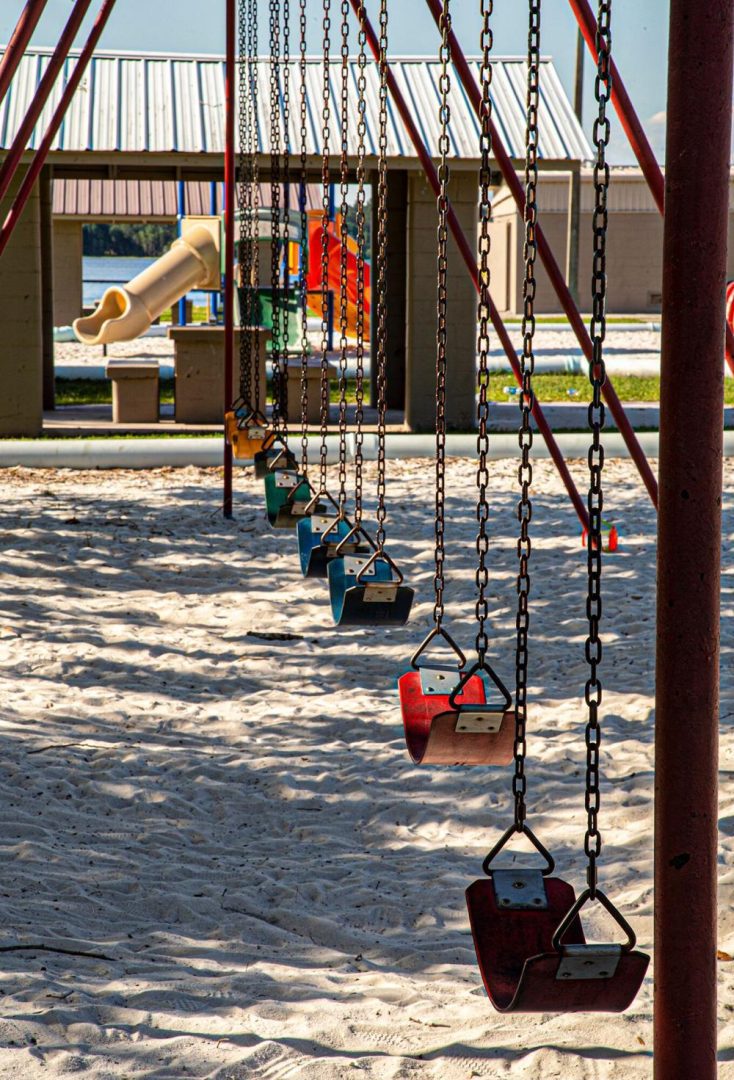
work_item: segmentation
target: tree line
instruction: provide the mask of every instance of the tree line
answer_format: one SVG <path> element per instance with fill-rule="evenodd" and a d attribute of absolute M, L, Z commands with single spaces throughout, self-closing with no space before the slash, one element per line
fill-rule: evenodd
<path fill-rule="evenodd" d="M 107 224 L 98 223 L 83 226 L 83 255 L 88 256 L 150 257 L 158 257 L 166 252 L 176 238 L 177 229 L 175 224 Z"/>

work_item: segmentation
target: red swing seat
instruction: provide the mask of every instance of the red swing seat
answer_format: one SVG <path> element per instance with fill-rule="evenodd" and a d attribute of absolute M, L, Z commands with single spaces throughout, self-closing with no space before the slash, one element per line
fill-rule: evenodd
<path fill-rule="evenodd" d="M 634 936 L 629 945 L 587 945 L 578 912 L 587 894 L 577 903 L 573 887 L 559 878 L 543 878 L 540 871 L 507 871 L 493 871 L 492 877 L 475 881 L 466 891 L 467 906 L 478 963 L 486 991 L 494 1008 L 501 1012 L 622 1012 L 632 1003 L 644 979 L 650 957 L 632 948 Z M 560 926 L 570 917 L 569 921 L 558 942 Z"/>
<path fill-rule="evenodd" d="M 515 711 L 490 710 L 486 703 L 485 683 L 479 674 L 471 675 L 456 696 L 456 704 L 465 708 L 464 714 L 449 703 L 458 675 L 455 668 L 425 665 L 405 673 L 397 680 L 406 744 L 412 761 L 417 764 L 462 765 L 508 765 L 513 759 L 515 724 Z M 471 705 L 483 706 L 475 714 L 465 710 Z"/>

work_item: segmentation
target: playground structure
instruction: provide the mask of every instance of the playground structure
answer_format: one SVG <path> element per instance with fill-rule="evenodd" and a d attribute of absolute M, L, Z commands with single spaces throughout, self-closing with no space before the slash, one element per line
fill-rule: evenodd
<path fill-rule="evenodd" d="M 725 339 L 728 363 L 734 360 L 723 317 L 733 30 L 731 6 L 722 1 L 702 14 L 675 0 L 671 6 L 663 351 L 659 531 L 656 894 L 656 1072 L 664 1078 L 715 1076 L 716 744 L 720 560 L 721 362 Z M 463 62 L 445 3 L 426 0 L 441 32 L 444 79 L 451 60 L 481 118 L 484 206 L 488 194 L 487 163 L 491 152 L 513 188 L 526 225 L 528 302 L 520 361 L 492 303 L 485 268 L 466 239 L 448 198 L 446 159 L 436 170 L 390 71 L 387 55 L 387 4 L 382 0 L 379 38 L 371 28 L 365 2 L 351 0 L 362 32 L 361 49 L 372 48 L 379 69 L 382 109 L 389 93 L 404 118 L 439 203 L 439 254 L 453 235 L 478 292 L 483 355 L 490 320 L 501 339 L 522 389 L 523 530 L 529 523 L 529 418 L 532 411 L 588 537 L 589 596 L 590 624 L 587 745 L 592 782 L 587 779 L 589 887 L 577 902 L 549 881 L 545 894 L 553 915 L 537 940 L 527 931 L 509 935 L 516 947 L 512 958 L 492 957 L 487 936 L 487 882 L 470 894 L 469 907 L 480 962 L 490 994 L 500 1008 L 521 1006 L 577 1008 L 585 995 L 564 993 L 578 977 L 573 961 L 590 958 L 576 920 L 582 903 L 596 899 L 608 907 L 595 878 L 598 740 L 596 664 L 601 654 L 598 632 L 601 549 L 602 394 L 621 429 L 653 504 L 658 505 L 658 486 L 603 368 L 604 311 L 604 209 L 609 99 L 621 113 L 654 189 L 660 186 L 610 54 L 609 4 L 601 0 L 599 30 L 585 3 L 571 2 L 597 60 L 597 211 L 594 325 L 589 336 L 537 224 L 532 196 L 537 178 L 537 116 L 529 107 L 525 187 L 519 181 L 490 119 L 490 57 L 485 56 L 481 83 Z M 319 481 L 305 494 L 309 462 L 306 450 L 298 468 L 283 420 L 283 369 L 287 367 L 287 332 L 273 348 L 273 411 L 270 417 L 257 416 L 248 401 L 223 403 L 248 426 L 268 432 L 258 456 L 273 493 L 285 491 L 292 518 L 308 519 L 324 553 L 336 621 L 387 621 L 388 607 L 404 622 L 411 606 L 401 574 L 385 550 L 385 354 L 377 357 L 380 464 L 377 532 L 371 545 L 362 525 L 359 494 L 352 520 L 346 519 L 345 475 L 336 498 L 327 491 L 325 454 L 321 457 Z M 589 363 L 594 399 L 590 497 L 581 500 L 532 390 L 533 341 L 532 274 L 536 252 L 553 279 Z M 237 172 L 235 152 L 236 4 L 228 0 L 225 280 L 226 358 L 229 377 L 233 374 Z M 438 323 L 437 590 L 442 558 L 442 392 L 447 380 L 445 325 Z M 469 668 L 469 678 L 485 671 L 483 508 L 480 482 L 478 565 L 478 672 Z M 44 139 L 0 233 L 1 254 L 43 162 Z M 628 934 L 617 969 L 628 990 L 644 976 L 644 965 Z M 467 723 L 503 723 L 511 711 L 503 704 L 467 700 Z M 538 944 L 509 995 L 493 988 L 492 970 L 517 967 L 517 956 Z M 379 281 L 374 283 L 378 351 L 385 338 L 385 263 L 377 256 Z M 270 117 L 275 128 L 284 122 L 278 99 L 280 50 L 271 24 L 271 63 L 276 71 Z M 274 311 L 283 287 L 275 205 L 271 274 Z M 233 514 L 232 446 L 225 444 L 224 514 Z M 487 873 L 498 848 L 516 833 L 529 834 L 517 804 L 514 824 L 484 862 Z M 625 1008 L 629 994 L 606 995 L 598 984 L 593 995 L 601 1008 Z M 618 988 L 608 948 L 594 978 Z M 364 348 L 365 292 L 354 304 L 358 347 Z M 0 68 L 0 90 L 9 83 L 18 51 L 7 51 Z M 342 288 L 339 313 L 343 359 L 350 312 Z M 702 176 L 691 163 L 690 146 L 703 147 L 710 166 Z M 340 371 L 340 441 L 346 438 L 344 359 Z M 459 693 L 470 688 L 464 677 L 440 708 L 456 712 Z M 20 159 L 10 154 L 0 172 L 5 192 Z M 486 436 L 480 380 L 480 471 L 486 467 L 481 448 Z M 243 151 L 250 170 L 259 168 L 257 145 Z M 249 383 L 247 344 L 240 357 L 244 386 Z M 450 126 L 445 96 L 440 116 L 444 138 Z M 520 560 L 529 556 L 528 534 L 520 532 Z M 327 526 L 319 533 L 312 526 L 327 505 Z M 439 258 L 439 308 L 447 279 Z M 322 258 L 328 254 L 328 224 L 323 223 Z M 291 147 L 278 151 L 288 174 Z M 562 992 L 548 988 L 561 977 L 570 979 Z M 324 146 L 325 192 L 329 177 L 329 154 Z M 516 772 L 524 761 L 515 736 Z M 15 35 L 23 38 L 34 5 Z M 537 73 L 537 55 L 531 51 L 528 69 Z M 346 154 L 342 148 L 342 190 L 346 181 Z M 364 285 L 364 251 L 356 253 Z M 322 305 L 329 293 L 327 276 L 322 283 Z M 676 863 L 678 850 L 686 851 L 687 863 Z M 247 216 L 239 216 L 246 244 Z M 691 730 L 690 715 L 705 718 Z M 539 17 L 538 0 L 529 9 Z"/>

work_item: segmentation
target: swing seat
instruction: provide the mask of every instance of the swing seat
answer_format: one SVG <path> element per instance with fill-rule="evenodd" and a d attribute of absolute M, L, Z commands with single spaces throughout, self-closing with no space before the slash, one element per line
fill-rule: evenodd
<path fill-rule="evenodd" d="M 398 689 L 406 743 L 412 761 L 417 764 L 460 765 L 506 765 L 512 762 L 515 732 L 515 714 L 502 703 L 495 706 L 487 703 L 485 682 L 479 674 L 471 675 L 456 698 L 458 708 L 452 708 L 449 698 L 461 675 L 456 668 L 438 665 L 427 665 L 408 671 L 398 679 Z"/>
<path fill-rule="evenodd" d="M 263 445 L 260 451 L 254 454 L 255 477 L 264 479 L 273 468 L 292 471 L 297 471 L 297 463 L 295 457 L 291 451 L 284 447 L 273 445 L 275 437 L 271 432 L 271 439 L 267 446 Z"/>
<path fill-rule="evenodd" d="M 274 470 L 266 475 L 264 479 L 267 517 L 271 527 L 282 529 L 295 529 L 298 522 L 304 515 L 311 498 L 311 490 L 306 478 L 296 472 L 281 470 Z"/>
<path fill-rule="evenodd" d="M 335 517 L 317 513 L 297 521 L 297 532 L 300 563 L 303 576 L 308 577 L 326 578 L 328 562 L 334 558 L 338 544 L 347 537 L 352 528 L 348 520 L 343 520 L 330 530 L 324 543 L 323 536 L 335 522 Z M 364 544 L 344 545 L 348 551 L 357 554 L 366 554 L 369 550 Z"/>
<path fill-rule="evenodd" d="M 388 561 L 383 558 L 375 559 L 358 584 L 357 579 L 368 559 L 357 555 L 331 559 L 327 567 L 332 613 L 335 624 L 345 626 L 386 625 L 403 626 L 409 617 L 414 597 L 414 590 L 399 583 Z"/>
<path fill-rule="evenodd" d="M 554 939 L 561 924 L 576 903 L 574 888 L 559 878 L 543 878 L 541 871 L 515 870 L 494 870 L 491 877 L 475 881 L 466 891 L 467 906 L 478 963 L 486 991 L 494 1008 L 501 1012 L 621 1012 L 630 1006 L 640 988 L 649 963 L 649 957 L 638 951 L 625 951 L 621 945 L 587 945 L 579 916 L 574 915 L 563 935 L 563 943 L 555 949 Z"/>

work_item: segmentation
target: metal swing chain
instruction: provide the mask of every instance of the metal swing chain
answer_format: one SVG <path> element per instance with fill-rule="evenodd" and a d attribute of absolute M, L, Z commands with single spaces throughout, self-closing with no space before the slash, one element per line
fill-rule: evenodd
<path fill-rule="evenodd" d="M 367 129 L 366 100 L 367 37 L 364 27 L 365 5 L 360 1 L 358 14 L 359 28 L 358 41 L 359 45 L 358 60 L 358 110 L 357 191 L 356 214 L 357 238 L 356 385 L 355 442 L 355 498 L 354 521 L 355 527 L 361 526 L 363 514 L 363 459 L 365 316 L 365 297 L 366 217 L 365 209 L 366 201 L 366 135 Z"/>
<path fill-rule="evenodd" d="M 450 36 L 452 23 L 449 0 L 445 0 L 439 26 L 441 37 L 439 56 L 440 65 L 439 84 L 440 99 L 439 110 L 440 131 L 438 145 L 440 160 L 438 172 L 439 180 L 437 242 L 437 342 L 436 365 L 436 452 L 435 519 L 434 523 L 435 545 L 434 605 L 433 618 L 436 628 L 440 627 L 444 618 L 445 507 L 446 388 L 447 358 L 447 310 L 448 296 L 447 285 L 448 263 L 448 185 L 450 177 L 448 158 L 450 143 L 448 131 L 451 115 L 449 102 L 451 49 Z"/>
<path fill-rule="evenodd" d="M 602 562 L 602 514 L 603 506 L 602 473 L 605 455 L 600 435 L 606 421 L 602 390 L 605 381 L 604 344 L 606 332 L 606 245 L 608 221 L 607 205 L 610 174 L 606 156 L 611 130 L 607 109 L 612 92 L 611 47 L 611 0 L 599 0 L 596 42 L 598 61 L 595 90 L 599 111 L 594 123 L 593 138 L 597 153 L 594 169 L 595 206 L 593 216 L 594 249 L 593 254 L 591 335 L 593 344 L 593 357 L 589 375 L 592 388 L 592 400 L 589 406 L 589 424 L 593 435 L 588 457 L 590 477 L 588 500 L 589 528 L 587 547 L 588 592 L 587 599 L 588 635 L 584 651 L 590 672 L 584 690 L 588 713 L 585 735 L 587 755 L 585 805 L 587 816 L 584 850 L 588 860 L 587 881 L 591 897 L 595 899 L 597 887 L 597 861 L 603 844 L 597 822 L 600 803 L 599 766 L 601 731 L 598 711 L 602 700 L 602 686 L 598 673 L 602 655 L 602 644 L 599 632 L 602 610 L 601 584 Z"/>
<path fill-rule="evenodd" d="M 308 333 L 308 285 L 306 263 L 308 255 L 307 170 L 307 91 L 306 87 L 307 65 L 307 35 L 306 0 L 299 0 L 299 55 L 300 91 L 300 175 L 299 198 L 300 222 L 300 265 L 301 356 L 301 453 L 302 471 L 304 475 L 308 472 L 308 356 L 309 352 Z"/>
<path fill-rule="evenodd" d="M 252 262 L 247 321 L 251 328 L 251 353 L 254 364 L 253 393 L 253 405 L 259 412 L 261 395 L 260 342 L 258 325 L 261 318 L 259 305 L 260 263 L 259 240 L 260 176 L 258 154 L 259 150 L 258 137 L 258 108 L 259 94 L 258 75 L 259 71 L 258 54 L 258 9 L 257 0 L 248 0 L 250 16 L 248 20 L 248 55 L 251 59 L 250 72 L 251 128 L 252 226 Z"/>
<path fill-rule="evenodd" d="M 381 0 L 379 22 L 379 127 L 376 259 L 377 263 L 376 300 L 377 322 L 376 341 L 377 345 L 376 368 L 378 428 L 376 533 L 375 537 L 377 553 L 382 556 L 386 540 L 386 457 L 385 440 L 387 383 L 386 378 L 387 285 L 386 271 L 387 259 L 387 139 L 388 105 L 387 67 L 388 57 L 388 0 Z"/>
<path fill-rule="evenodd" d="M 521 829 L 525 820 L 527 781 L 525 773 L 527 708 L 528 643 L 530 620 L 529 607 L 530 581 L 529 564 L 532 548 L 529 529 L 532 518 L 530 491 L 533 475 L 531 456 L 533 437 L 531 414 L 534 399 L 533 380 L 535 365 L 534 342 L 536 323 L 535 317 L 537 240 L 536 234 L 539 130 L 538 123 L 540 56 L 541 0 L 529 0 L 525 190 L 525 223 L 523 304 L 521 369 L 522 373 L 521 422 L 519 441 L 521 460 L 518 470 L 518 479 L 521 491 L 517 512 L 520 530 L 517 546 L 518 559 L 516 633 L 516 715 L 514 748 L 515 766 L 512 788 L 515 801 L 515 828 Z"/>
<path fill-rule="evenodd" d="M 269 0 L 270 60 L 271 182 L 271 292 L 272 318 L 271 365 L 272 391 L 272 415 L 274 431 L 280 431 L 281 411 L 280 318 L 280 291 L 279 287 L 280 269 L 280 166 L 281 162 L 280 153 L 281 146 L 280 129 L 280 85 L 279 69 L 280 63 L 280 0 Z"/>
<path fill-rule="evenodd" d="M 481 0 L 482 26 L 480 40 L 481 54 L 480 160 L 479 296 L 478 315 L 479 328 L 478 343 L 479 362 L 478 427 L 478 457 L 477 485 L 479 496 L 477 507 L 477 519 L 479 527 L 476 544 L 478 558 L 476 581 L 478 593 L 476 605 L 477 630 L 476 647 L 479 664 L 484 667 L 489 643 L 486 628 L 488 616 L 488 603 L 486 592 L 489 582 L 487 559 L 489 548 L 488 526 L 489 510 L 487 495 L 489 480 L 488 460 L 489 444 L 488 430 L 489 408 L 489 358 L 490 346 L 489 333 L 491 298 L 490 293 L 490 273 L 491 159 L 492 148 L 491 129 L 492 109 L 491 86 L 493 73 L 491 59 L 493 36 L 490 22 L 493 11 L 493 0 Z"/>
<path fill-rule="evenodd" d="M 348 198 L 349 182 L 348 159 L 349 69 L 349 0 L 341 0 L 341 103 L 340 116 L 341 138 L 340 171 L 340 212 L 341 216 L 340 231 L 340 348 L 339 371 L 339 483 L 338 506 L 340 520 L 346 516 L 347 485 L 347 405 L 348 297 L 347 293 L 348 273 Z"/>
<path fill-rule="evenodd" d="M 239 134 L 239 152 L 237 192 L 239 213 L 238 250 L 240 273 L 239 285 L 240 307 L 239 375 L 239 395 L 243 403 L 251 405 L 252 359 L 252 340 L 249 333 L 243 330 L 248 324 L 247 318 L 252 272 L 252 197 L 251 154 L 252 136 L 250 82 L 251 58 L 249 54 L 249 30 L 250 0 L 240 0 L 238 7 L 238 37 L 239 57 L 238 76 Z"/>
<path fill-rule="evenodd" d="M 284 218 L 281 228 L 284 253 L 284 287 L 281 294 L 281 316 L 282 344 L 280 378 L 280 392 L 279 407 L 281 415 L 281 432 L 286 441 L 288 434 L 288 359 L 289 337 L 289 255 L 290 193 L 289 168 L 291 144 L 290 137 L 290 0 L 282 0 L 283 22 L 283 164 L 284 195 L 283 202 Z"/>
<path fill-rule="evenodd" d="M 327 436 L 329 413 L 329 296 L 328 281 L 329 259 L 329 232 L 331 199 L 329 156 L 330 114 L 330 76 L 329 65 L 331 20 L 330 16 L 331 0 L 323 0 L 323 57 L 324 63 L 323 78 L 322 119 L 322 218 L 321 243 L 321 333 L 320 433 L 321 437 L 320 456 L 320 492 L 326 493 L 327 459 L 328 455 Z"/>

